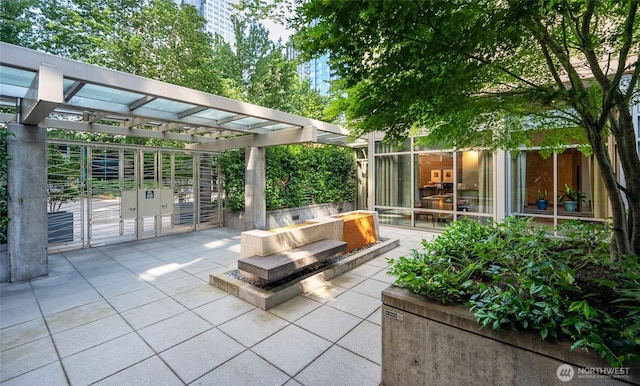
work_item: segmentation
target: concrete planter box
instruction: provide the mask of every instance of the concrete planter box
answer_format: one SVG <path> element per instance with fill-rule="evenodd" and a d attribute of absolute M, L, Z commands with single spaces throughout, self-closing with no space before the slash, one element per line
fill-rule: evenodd
<path fill-rule="evenodd" d="M 267 211 L 266 216 L 266 229 L 273 229 L 303 223 L 308 220 L 316 218 L 329 216 L 354 210 L 354 203 L 349 201 L 339 203 L 321 204 L 311 205 L 295 208 L 290 208 Z M 251 229 L 245 229 L 244 216 L 244 212 L 232 212 L 224 210 L 224 226 L 233 229 L 241 231 L 246 231 Z"/>
<path fill-rule="evenodd" d="M 628 368 L 612 369 L 594 353 L 582 351 L 570 352 L 568 342 L 553 343 L 542 341 L 539 335 L 527 332 L 495 331 L 489 328 L 480 329 L 473 314 L 463 305 L 444 305 L 415 294 L 405 289 L 391 286 L 382 291 L 382 384 L 386 386 L 421 385 L 615 385 L 638 384 L 640 380 L 638 363 Z M 615 377 L 600 375 L 602 371 L 618 371 Z"/>

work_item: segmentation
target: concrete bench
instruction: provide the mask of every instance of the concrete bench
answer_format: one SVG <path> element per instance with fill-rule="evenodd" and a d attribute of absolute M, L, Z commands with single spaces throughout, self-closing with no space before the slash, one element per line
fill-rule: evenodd
<path fill-rule="evenodd" d="M 253 256 L 242 258 L 238 261 L 238 269 L 242 276 L 261 285 L 272 283 L 284 278 L 295 274 L 313 265 L 329 259 L 346 250 L 348 243 L 343 241 L 327 239 L 312 242 L 305 245 L 265 256 Z"/>
<path fill-rule="evenodd" d="M 294 248 L 298 248 L 310 243 L 325 239 L 342 240 L 343 232 L 343 225 L 344 221 L 338 218 L 326 217 L 310 220 L 304 223 L 270 230 L 256 230 L 246 231 L 241 233 L 241 245 L 240 258 L 244 258 L 252 256 L 267 256 Z"/>

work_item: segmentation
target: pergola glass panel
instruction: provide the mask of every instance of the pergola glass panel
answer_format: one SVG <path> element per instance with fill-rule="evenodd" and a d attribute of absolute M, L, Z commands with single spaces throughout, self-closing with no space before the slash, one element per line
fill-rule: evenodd
<path fill-rule="evenodd" d="M 93 100 L 97 102 L 106 102 L 115 103 L 127 106 L 136 101 L 146 96 L 143 94 L 126 91 L 100 86 L 90 84 L 86 84 L 76 93 L 74 97 L 70 100 L 71 104 L 77 104 L 73 102 L 85 99 L 88 100 Z"/>
<path fill-rule="evenodd" d="M 147 109 L 154 110 L 169 112 L 177 114 L 188 110 L 196 107 L 196 105 L 190 104 L 174 101 L 163 99 L 155 99 L 150 102 L 143 105 L 143 107 Z"/>
<path fill-rule="evenodd" d="M 206 119 L 219 120 L 234 116 L 236 114 L 228 112 L 212 109 L 208 109 L 191 115 L 194 117 L 204 118 Z"/>
<path fill-rule="evenodd" d="M 36 74 L 35 72 L 27 71 L 4 66 L 0 66 L 0 95 L 12 97 L 24 97 L 29 87 L 35 78 Z"/>

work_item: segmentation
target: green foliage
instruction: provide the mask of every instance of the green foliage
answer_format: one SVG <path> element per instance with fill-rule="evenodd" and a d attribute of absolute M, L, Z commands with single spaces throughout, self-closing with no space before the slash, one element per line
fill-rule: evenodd
<path fill-rule="evenodd" d="M 67 146 L 63 146 L 50 145 L 48 149 L 47 164 L 47 190 L 48 212 L 53 213 L 59 211 L 63 204 L 77 200 L 81 194 L 80 185 L 81 181 L 80 170 L 80 159 L 69 152 Z"/>
<path fill-rule="evenodd" d="M 214 64 L 213 56 L 212 39 L 205 31 L 205 19 L 199 15 L 194 7 L 188 6 L 179 7 L 172 0 L 153 0 L 138 12 L 134 13 L 124 30 L 118 32 L 119 39 L 113 42 L 111 58 L 112 62 L 111 67 L 123 71 L 211 93 L 220 94 L 223 90 L 220 71 Z"/>
<path fill-rule="evenodd" d="M 630 2 L 599 1 L 592 7 L 585 1 L 504 1 L 488 0 L 466 1 L 333 1 L 328 8 L 324 0 L 301 1 L 292 23 L 297 32 L 292 41 L 306 59 L 323 54 L 330 54 L 332 68 L 340 77 L 338 93 L 348 95 L 337 100 L 353 128 L 361 132 L 384 130 L 390 138 L 404 137 L 415 129 L 426 129 L 434 143 L 446 142 L 456 146 L 478 145 L 500 147 L 527 145 L 538 130 L 555 130 L 553 135 L 546 135 L 544 146 L 567 143 L 577 136 L 584 140 L 586 135 L 575 130 L 581 123 L 577 113 L 557 113 L 576 104 L 597 115 L 603 106 L 601 93 L 615 90 L 612 84 L 571 85 L 575 88 L 569 91 L 555 75 L 565 71 L 574 72 L 575 68 L 562 60 L 566 57 L 581 58 L 577 62 L 599 67 L 593 73 L 606 72 L 607 63 L 584 60 L 592 55 L 599 59 L 604 53 L 626 55 L 625 46 L 636 54 L 640 30 L 634 17 L 638 9 Z M 564 20 L 581 20 L 588 36 L 577 36 L 576 30 L 568 27 Z M 629 19 L 632 29 L 624 24 Z"/>
<path fill-rule="evenodd" d="M 576 142 L 586 154 L 593 154 L 610 201 L 614 235 L 613 260 L 629 254 L 640 254 L 640 162 L 636 142 L 628 139 L 637 137 L 630 111 L 639 94 L 640 8 L 638 1 L 540 0 L 503 0 L 397 1 L 393 0 L 361 1 L 335 0 L 328 7 L 326 0 L 300 1 L 293 25 L 296 31 L 293 42 L 306 58 L 329 54 L 331 67 L 341 79 L 334 84 L 338 96 L 332 109 L 334 115 L 344 114 L 348 126 L 358 134 L 384 130 L 387 141 L 398 141 L 411 134 L 423 136 L 423 144 L 462 148 L 516 149 L 536 145 L 548 152 Z M 624 184 L 613 166 L 616 159 L 624 171 Z M 607 142 L 607 136 L 613 136 L 617 145 L 613 149 Z M 609 151 L 616 153 L 612 160 Z"/>
<path fill-rule="evenodd" d="M 3 244 L 7 242 L 7 228 L 10 220 L 8 216 L 8 207 L 9 195 L 7 186 L 8 176 L 7 177 L 8 169 L 8 164 L 10 159 L 7 148 L 7 140 L 9 136 L 13 135 L 6 127 L 5 125 L 0 125 L 0 244 Z"/>
<path fill-rule="evenodd" d="M 309 82 L 301 80 L 297 73 L 296 62 L 287 58 L 284 47 L 279 42 L 275 43 L 269 40 L 269 31 L 260 23 L 252 19 L 237 17 L 232 17 L 235 34 L 235 50 L 228 44 L 219 39 L 215 40 L 214 49 L 215 53 L 214 60 L 215 65 L 222 73 L 224 91 L 228 97 L 287 112 L 314 118 L 318 118 L 323 110 L 325 101 L 316 91 L 312 90 Z"/>
<path fill-rule="evenodd" d="M 32 27 L 32 21 L 35 16 L 31 7 L 36 6 L 39 0 L 14 0 L 10 1 L 4 1 L 0 2 L 0 41 L 19 45 L 22 39 L 30 35 L 30 31 Z"/>
<path fill-rule="evenodd" d="M 638 257 L 631 257 L 619 263 L 611 263 L 607 257 L 612 229 L 597 224 L 575 221 L 566 221 L 557 230 L 563 237 L 551 237 L 545 230 L 532 227 L 528 218 L 507 217 L 504 222 L 482 225 L 472 220 L 464 219 L 452 223 L 443 234 L 430 242 L 423 241 L 423 248 L 397 260 L 390 260 L 389 274 L 396 277 L 395 284 L 444 303 L 451 302 L 466 303 L 483 327 L 533 330 L 544 339 L 569 339 L 573 341 L 572 350 L 582 347 L 595 351 L 613 366 L 626 365 L 633 359 L 639 359 L 640 331 L 640 275 L 637 269 Z"/>
<path fill-rule="evenodd" d="M 244 202 L 245 182 L 244 178 L 245 164 L 245 155 L 243 150 L 230 150 L 221 154 L 219 158 L 219 162 L 221 170 L 222 187 L 225 199 L 225 208 L 234 211 L 240 211 L 244 209 Z"/>
<path fill-rule="evenodd" d="M 266 180 L 265 195 L 267 210 L 296 207 L 318 203 L 328 203 L 352 200 L 355 193 L 355 161 L 351 149 L 329 146 L 299 145 L 269 147 L 266 152 Z M 244 209 L 244 152 L 239 150 L 232 150 L 221 154 L 220 161 L 223 179 L 223 188 L 226 200 L 225 207 L 233 211 L 240 211 Z"/>
<path fill-rule="evenodd" d="M 219 36 L 212 36 L 205 31 L 205 20 L 192 5 L 177 6 L 173 0 L 154 0 L 142 2 L 135 0 L 62 0 L 53 2 L 41 0 L 2 1 L 0 33 L 3 41 L 98 65 L 288 112 L 316 118 L 321 116 L 325 101 L 309 84 L 298 77 L 295 61 L 287 59 L 283 44 L 270 42 L 268 30 L 254 19 L 234 17 L 235 39 L 234 48 Z"/>

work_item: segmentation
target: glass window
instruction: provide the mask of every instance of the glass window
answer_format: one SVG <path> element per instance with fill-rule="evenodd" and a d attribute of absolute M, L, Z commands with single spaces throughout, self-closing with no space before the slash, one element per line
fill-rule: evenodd
<path fill-rule="evenodd" d="M 522 151 L 512 163 L 512 190 L 511 203 L 513 212 L 534 215 L 542 222 L 549 223 L 548 218 L 557 211 L 557 216 L 605 218 L 607 214 L 607 195 L 598 173 L 593 157 L 586 157 L 576 149 L 568 149 L 561 153 L 544 158 L 538 150 Z M 558 163 L 554 171 L 554 160 Z"/>
<path fill-rule="evenodd" d="M 416 191 L 417 197 L 420 200 L 426 197 L 440 195 L 453 195 L 453 184 L 454 180 L 453 173 L 453 157 L 452 153 L 435 153 L 433 154 L 418 154 L 414 156 L 415 166 L 416 164 L 415 173 L 416 171 L 415 180 L 417 187 Z"/>
<path fill-rule="evenodd" d="M 375 157 L 375 205 L 382 206 L 411 207 L 411 156 L 408 154 L 404 155 L 393 155 L 379 156 Z"/>
<path fill-rule="evenodd" d="M 414 155 L 415 171 L 414 207 L 421 210 L 415 212 L 416 227 L 440 227 L 453 220 L 454 198 L 453 194 L 454 178 L 453 153 L 449 152 L 433 153 L 418 154 Z"/>
<path fill-rule="evenodd" d="M 602 182 L 594 180 L 593 158 L 588 158 L 576 149 L 568 149 L 564 152 L 557 155 L 557 186 L 559 190 L 557 194 L 558 206 L 558 214 L 568 216 L 591 217 L 604 217 L 607 203 L 606 195 Z"/>
<path fill-rule="evenodd" d="M 547 227 L 553 227 L 555 222 L 554 215 L 555 200 L 554 185 L 554 157 L 550 156 L 545 158 L 536 150 L 521 152 L 518 157 L 512 160 L 512 179 L 511 200 L 512 212 L 525 214 L 534 217 L 533 223 L 538 226 Z"/>
<path fill-rule="evenodd" d="M 488 151 L 464 151 L 455 153 L 457 158 L 456 182 L 457 195 L 456 206 L 456 211 L 467 212 L 493 213 L 493 181 L 494 175 L 492 154 Z"/>
<path fill-rule="evenodd" d="M 411 151 L 411 139 L 407 138 L 404 142 L 399 145 L 387 143 L 383 141 L 375 141 L 375 153 L 385 153 L 398 152 Z"/>
<path fill-rule="evenodd" d="M 377 208 L 379 223 L 387 225 L 395 225 L 409 227 L 411 226 L 411 213 L 409 210 L 393 209 L 389 209 Z"/>
<path fill-rule="evenodd" d="M 431 145 L 425 145 L 423 138 L 424 137 L 415 137 L 414 140 L 414 150 L 418 151 L 433 150 L 441 150 L 445 148 L 443 144 Z"/>

